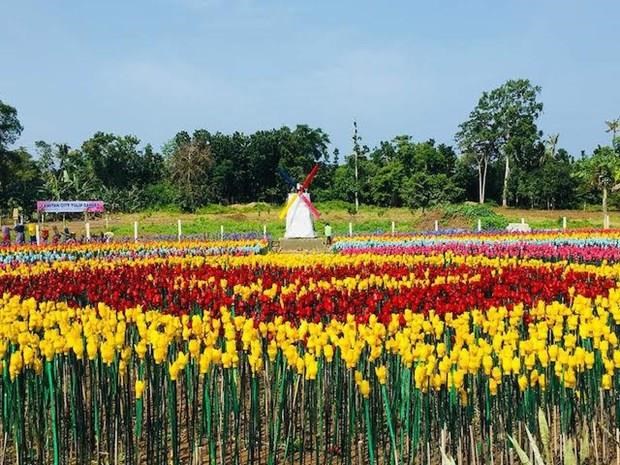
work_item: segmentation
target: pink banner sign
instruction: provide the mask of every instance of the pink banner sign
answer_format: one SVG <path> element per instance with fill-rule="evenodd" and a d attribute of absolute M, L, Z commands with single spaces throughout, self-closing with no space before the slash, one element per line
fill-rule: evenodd
<path fill-rule="evenodd" d="M 97 213 L 104 212 L 104 201 L 37 201 L 37 212 L 56 213 L 79 213 L 88 212 Z"/>

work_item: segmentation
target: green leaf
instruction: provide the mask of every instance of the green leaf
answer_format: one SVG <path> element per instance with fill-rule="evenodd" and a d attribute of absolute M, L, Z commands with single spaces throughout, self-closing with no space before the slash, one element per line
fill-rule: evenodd
<path fill-rule="evenodd" d="M 575 455 L 573 440 L 572 437 L 565 442 L 564 447 L 564 465 L 577 465 L 577 459 Z"/>
<path fill-rule="evenodd" d="M 526 431 L 528 438 L 530 442 L 530 446 L 534 455 L 535 461 L 537 465 L 545 465 L 544 461 L 537 445 L 535 439 L 527 427 L 526 426 Z"/>
<path fill-rule="evenodd" d="M 507 435 L 508 438 L 512 444 L 522 465 L 533 465 L 530 460 L 528 456 L 525 452 L 511 435 Z"/>
<path fill-rule="evenodd" d="M 580 439 L 579 458 L 579 463 L 583 463 L 589 458 L 590 454 L 590 443 L 589 432 L 587 427 L 584 423 L 582 430 L 582 434 Z"/>
<path fill-rule="evenodd" d="M 542 443 L 543 450 L 545 455 L 545 459 L 548 465 L 553 463 L 551 453 L 551 449 L 550 432 L 547 420 L 545 414 L 543 410 L 539 408 L 538 413 L 538 419 L 539 431 Z"/>

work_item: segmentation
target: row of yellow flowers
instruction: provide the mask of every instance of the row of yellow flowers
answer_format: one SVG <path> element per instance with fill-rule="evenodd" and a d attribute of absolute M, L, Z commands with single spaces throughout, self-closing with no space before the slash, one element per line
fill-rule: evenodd
<path fill-rule="evenodd" d="M 218 318 L 209 315 L 175 316 L 134 308 L 122 313 L 101 304 L 95 307 L 73 308 L 58 302 L 36 302 L 32 299 L 22 300 L 17 296 L 4 295 L 0 301 L 0 358 L 7 367 L 12 380 L 27 370 L 41 374 L 44 361 L 73 354 L 80 360 L 101 358 L 105 365 L 119 360 L 119 373 L 123 373 L 131 361 L 151 357 L 155 364 L 167 364 L 170 377 L 175 381 L 190 360 L 197 363 L 201 373 L 207 373 L 210 367 L 234 368 L 244 356 L 256 375 L 263 373 L 264 365 L 281 353 L 290 369 L 309 380 L 316 379 L 319 359 L 329 364 L 337 355 L 350 370 L 359 370 L 361 358 L 376 366 L 379 382 L 387 381 L 383 363 L 386 356 L 396 356 L 401 364 L 414 370 L 415 384 L 421 390 L 453 388 L 465 393 L 464 384 L 468 375 L 485 375 L 492 395 L 507 377 L 517 378 L 520 389 L 539 387 L 544 390 L 552 375 L 567 388 L 576 388 L 579 374 L 592 370 L 597 360 L 602 364 L 601 381 L 603 388 L 610 389 L 615 370 L 620 367 L 620 353 L 615 328 L 620 322 L 620 290 L 612 289 L 609 296 L 592 300 L 576 295 L 571 303 L 542 303 L 528 310 L 532 322 L 524 328 L 522 306 L 516 306 L 510 313 L 504 308 L 492 308 L 484 312 L 475 310 L 456 316 L 448 314 L 441 318 L 433 314 L 426 316 L 405 310 L 403 326 L 400 315 L 394 315 L 390 324 L 382 324 L 372 316 L 368 324 L 359 324 L 352 315 L 345 322 L 312 323 L 303 321 L 295 325 L 278 317 L 274 321 L 257 323 L 243 316 L 233 316 L 225 307 Z M 355 376 L 362 393 L 368 392 L 370 385 L 363 382 L 372 372 L 359 373 Z M 140 396 L 144 388 L 143 380 L 137 380 L 136 391 Z"/>
<path fill-rule="evenodd" d="M 615 278 L 620 277 L 620 263 L 608 263 L 604 261 L 598 264 L 584 263 L 572 263 L 563 260 L 553 262 L 537 259 L 504 256 L 498 257 L 489 257 L 482 255 L 460 255 L 449 251 L 444 253 L 411 255 L 378 255 L 371 253 L 355 255 L 319 254 L 275 254 L 248 256 L 182 256 L 138 258 L 118 257 L 108 260 L 96 259 L 60 260 L 52 262 L 17 263 L 0 267 L 0 276 L 31 276 L 43 273 L 67 271 L 98 270 L 112 270 L 119 266 L 145 267 L 152 265 L 162 265 L 179 266 L 183 268 L 194 268 L 207 265 L 223 268 L 254 267 L 270 266 L 297 269 L 310 269 L 319 266 L 330 268 L 346 266 L 351 267 L 363 267 L 369 265 L 397 264 L 409 267 L 417 265 L 442 266 L 447 264 L 454 265 L 481 266 L 499 268 L 519 266 L 524 267 L 543 267 L 547 269 L 562 269 L 567 271 L 584 272 Z M 392 278 L 384 275 L 384 279 Z"/>

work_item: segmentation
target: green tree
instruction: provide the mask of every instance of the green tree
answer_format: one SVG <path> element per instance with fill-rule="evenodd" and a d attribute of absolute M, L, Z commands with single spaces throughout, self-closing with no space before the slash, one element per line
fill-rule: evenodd
<path fill-rule="evenodd" d="M 571 208 L 575 202 L 577 181 L 574 177 L 573 172 L 573 160 L 566 150 L 560 148 L 553 157 L 549 157 L 543 162 L 541 168 L 534 175 L 537 182 L 537 198 L 544 202 L 542 206 L 548 209 L 561 208 Z"/>
<path fill-rule="evenodd" d="M 23 128 L 18 118 L 16 109 L 0 100 L 0 154 L 5 150 L 7 150 L 9 145 L 13 144 L 20 136 Z"/>
<path fill-rule="evenodd" d="M 504 181 L 502 195 L 502 206 L 507 206 L 509 192 L 508 190 L 511 160 L 517 164 L 527 162 L 526 157 L 536 151 L 534 146 L 540 143 L 541 133 L 536 126 L 536 122 L 543 109 L 543 104 L 537 101 L 537 97 L 541 90 L 540 86 L 533 86 L 526 78 L 516 80 L 510 80 L 500 87 L 491 92 L 497 109 L 497 114 L 500 122 L 501 148 L 504 159 L 505 166 Z"/>
<path fill-rule="evenodd" d="M 601 193 L 601 198 L 603 213 L 606 216 L 608 207 L 608 196 L 610 191 L 614 186 L 620 171 L 620 156 L 610 147 L 601 147 L 599 146 L 590 157 L 583 159 L 579 165 L 577 174 L 586 185 L 589 185 Z"/>
<path fill-rule="evenodd" d="M 105 188 L 119 190 L 128 189 L 134 186 L 139 188 L 158 181 L 162 178 L 163 164 L 163 157 L 159 154 L 155 153 L 150 145 L 147 145 L 143 151 L 139 149 L 140 140 L 133 135 L 119 136 L 109 133 L 98 132 L 82 144 L 81 151 L 86 161 L 92 168 L 94 174 Z"/>
<path fill-rule="evenodd" d="M 38 167 L 28 152 L 23 147 L 10 151 L 9 146 L 17 141 L 23 130 L 23 127 L 18 119 L 17 110 L 13 107 L 0 101 L 0 209 L 20 207 L 27 209 L 32 208 L 41 185 Z"/>
<path fill-rule="evenodd" d="M 520 162 L 534 144 L 538 144 L 541 134 L 536 125 L 536 121 L 543 109 L 543 104 L 536 99 L 542 88 L 532 85 L 528 79 L 508 80 L 501 86 L 489 92 L 484 92 L 468 119 L 460 125 L 456 138 L 462 151 L 474 157 L 477 163 L 479 179 L 479 202 L 484 203 L 487 174 L 489 163 L 501 156 L 504 162 L 504 179 L 502 193 L 502 204 L 507 207 L 511 165 Z"/>
<path fill-rule="evenodd" d="M 15 150 L 5 151 L 0 168 L 0 206 L 3 205 L 9 208 L 21 207 L 28 211 L 34 208 L 34 203 L 37 199 L 39 191 L 41 187 L 41 178 L 38 166 L 29 153 L 23 147 Z"/>
<path fill-rule="evenodd" d="M 423 211 L 429 207 L 445 203 L 451 202 L 462 194 L 462 189 L 456 186 L 452 180 L 445 174 L 433 174 L 421 171 L 414 174 L 405 180 L 401 189 L 401 194 L 406 206 L 410 208 L 422 208 Z"/>
<path fill-rule="evenodd" d="M 211 147 L 204 133 L 196 130 L 192 138 L 185 132 L 178 133 L 174 141 L 174 145 L 169 162 L 169 172 L 171 181 L 176 187 L 178 195 L 178 201 L 181 208 L 187 211 L 193 211 L 209 201 L 211 192 L 208 180 L 214 162 Z"/>
<path fill-rule="evenodd" d="M 617 135 L 620 131 L 620 117 L 617 118 L 609 121 L 605 121 L 605 123 L 607 127 L 606 132 L 611 133 L 612 138 L 611 142 L 614 147 L 616 146 L 617 136 Z"/>
<path fill-rule="evenodd" d="M 556 156 L 559 139 L 559 134 L 555 133 L 557 134 L 552 134 L 548 135 L 545 141 L 545 145 L 544 158 L 549 158 L 554 159 Z"/>
<path fill-rule="evenodd" d="M 68 200 L 101 198 L 104 187 L 95 174 L 91 161 L 80 150 L 72 149 L 68 144 L 50 144 L 44 141 L 37 141 L 35 144 L 38 157 L 37 163 L 41 173 L 42 188 L 41 193 L 44 197 L 54 200 Z"/>
<path fill-rule="evenodd" d="M 499 156 L 499 149 L 501 142 L 498 124 L 489 94 L 484 92 L 467 120 L 459 125 L 459 130 L 455 137 L 460 149 L 467 158 L 473 161 L 476 167 L 478 176 L 478 198 L 480 205 L 485 202 L 489 165 Z"/>

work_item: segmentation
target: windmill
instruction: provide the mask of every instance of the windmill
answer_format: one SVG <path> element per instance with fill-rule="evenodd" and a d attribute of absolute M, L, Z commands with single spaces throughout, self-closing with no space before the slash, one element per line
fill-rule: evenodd
<path fill-rule="evenodd" d="M 287 201 L 280 214 L 280 219 L 286 218 L 286 225 L 285 238 L 312 238 L 316 237 L 314 229 L 313 219 L 318 219 L 321 215 L 310 200 L 310 196 L 307 191 L 318 171 L 320 165 L 316 164 L 302 183 L 296 182 L 283 168 L 277 168 L 280 175 L 289 186 L 292 192 L 289 193 Z"/>

